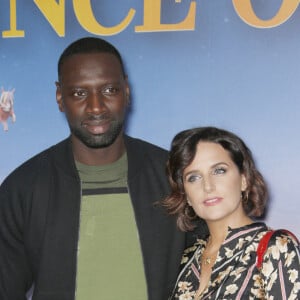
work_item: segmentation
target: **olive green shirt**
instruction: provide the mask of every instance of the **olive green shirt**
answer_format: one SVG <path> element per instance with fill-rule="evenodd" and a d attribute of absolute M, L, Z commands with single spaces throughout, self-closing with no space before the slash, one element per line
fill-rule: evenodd
<path fill-rule="evenodd" d="M 76 163 L 82 183 L 82 195 L 78 251 L 76 295 L 76 300 L 97 300 L 101 299 L 110 300 L 120 299 L 125 300 L 140 300 L 147 299 L 147 291 L 140 243 L 133 209 L 127 188 L 127 158 L 125 154 L 113 164 L 101 166 L 89 166 Z"/>

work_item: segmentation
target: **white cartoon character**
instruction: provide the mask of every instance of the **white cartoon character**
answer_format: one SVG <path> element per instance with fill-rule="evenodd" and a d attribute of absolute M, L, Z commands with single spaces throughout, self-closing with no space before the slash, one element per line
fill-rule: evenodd
<path fill-rule="evenodd" d="M 0 121 L 3 125 L 3 127 L 4 131 L 8 131 L 8 126 L 7 121 L 10 116 L 12 120 L 12 122 L 15 122 L 16 121 L 16 117 L 14 111 L 14 106 L 13 108 L 14 102 L 14 95 L 15 89 L 9 90 L 11 91 L 6 91 L 2 88 L 1 87 L 0 104 Z"/>

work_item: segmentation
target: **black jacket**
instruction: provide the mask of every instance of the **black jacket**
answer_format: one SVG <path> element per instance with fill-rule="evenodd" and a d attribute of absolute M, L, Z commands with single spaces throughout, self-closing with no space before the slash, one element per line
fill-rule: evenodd
<path fill-rule="evenodd" d="M 32 300 L 72 300 L 75 296 L 77 250 L 81 193 L 80 179 L 76 170 L 72 152 L 70 140 L 67 139 L 32 158 L 9 175 L 0 187 L 0 300 L 25 300 L 25 293 L 34 281 L 35 289 Z M 129 193 L 133 204 L 142 250 L 148 290 L 149 300 L 163 300 L 167 299 L 172 289 L 178 273 L 181 255 L 185 247 L 185 235 L 177 231 L 174 219 L 166 216 L 161 207 L 153 205 L 168 193 L 169 189 L 165 174 L 165 162 L 167 158 L 167 152 L 160 148 L 140 140 L 125 136 L 125 141 L 128 159 L 128 183 Z"/>

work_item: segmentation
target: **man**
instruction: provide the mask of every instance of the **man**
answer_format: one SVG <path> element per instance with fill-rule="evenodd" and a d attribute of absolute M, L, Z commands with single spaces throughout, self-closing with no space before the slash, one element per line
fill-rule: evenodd
<path fill-rule="evenodd" d="M 95 299 L 166 300 L 174 285 L 182 252 L 185 246 L 185 236 L 178 232 L 175 225 L 155 203 L 167 195 L 169 190 L 165 174 L 166 151 L 158 147 L 124 134 L 124 121 L 129 101 L 130 91 L 121 56 L 114 46 L 99 38 L 83 38 L 68 46 L 59 59 L 56 97 L 59 109 L 65 114 L 71 133 L 70 137 L 30 159 L 8 176 L 0 188 L 0 300 L 24 300 L 26 292 L 33 287 L 32 300 L 91 300 Z"/>

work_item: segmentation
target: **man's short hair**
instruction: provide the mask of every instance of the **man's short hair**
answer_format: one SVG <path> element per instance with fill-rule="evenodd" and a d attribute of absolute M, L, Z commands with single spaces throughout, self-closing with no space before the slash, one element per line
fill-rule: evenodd
<path fill-rule="evenodd" d="M 67 59 L 72 56 L 78 54 L 101 53 L 109 53 L 115 56 L 119 60 L 121 67 L 123 75 L 125 76 L 125 70 L 122 58 L 119 52 L 113 45 L 106 41 L 102 39 L 93 37 L 86 37 L 77 40 L 72 43 L 64 50 L 59 59 L 58 64 L 58 78 L 60 81 L 62 66 Z"/>

